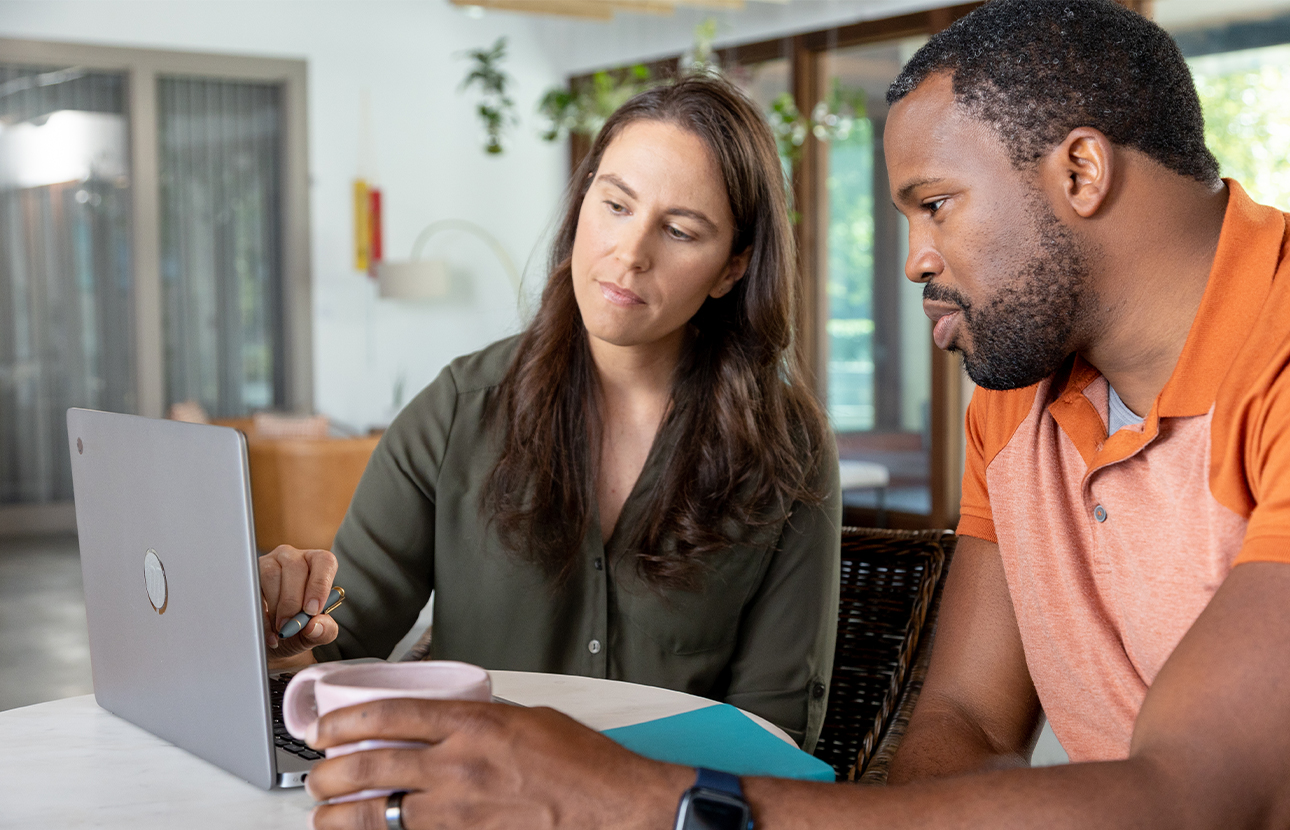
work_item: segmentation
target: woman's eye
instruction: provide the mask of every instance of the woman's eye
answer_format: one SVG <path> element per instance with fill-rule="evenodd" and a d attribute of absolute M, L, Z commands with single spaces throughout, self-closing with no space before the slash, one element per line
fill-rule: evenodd
<path fill-rule="evenodd" d="M 678 240 L 688 241 L 694 238 L 675 226 L 668 226 L 667 231 L 669 235 Z"/>
<path fill-rule="evenodd" d="M 611 212 L 617 214 L 625 212 L 625 206 L 607 199 L 605 203 L 609 208 Z"/>

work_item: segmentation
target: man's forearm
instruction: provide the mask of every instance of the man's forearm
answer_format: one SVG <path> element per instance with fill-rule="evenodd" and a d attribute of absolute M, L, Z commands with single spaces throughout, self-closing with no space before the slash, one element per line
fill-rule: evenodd
<path fill-rule="evenodd" d="M 893 761 L 888 779 L 888 784 L 904 784 L 976 772 L 1029 766 L 1029 750 L 1033 749 L 1033 741 L 1027 748 L 1010 748 L 993 741 L 988 734 L 951 706 L 937 706 L 933 701 L 920 702 L 920 710 L 912 720 Z"/>
<path fill-rule="evenodd" d="M 743 783 L 758 830 L 793 830 L 797 828 L 863 830 L 876 827 L 885 830 L 959 828 L 1019 829 L 1114 828 L 1223 828 L 1248 826 L 1235 815 L 1214 813 L 1217 800 L 1203 787 L 1179 786 L 1180 778 L 1159 765 L 1139 758 L 1125 761 L 1068 765 L 1038 769 L 996 771 L 889 788 L 819 784 L 764 778 L 746 778 Z"/>

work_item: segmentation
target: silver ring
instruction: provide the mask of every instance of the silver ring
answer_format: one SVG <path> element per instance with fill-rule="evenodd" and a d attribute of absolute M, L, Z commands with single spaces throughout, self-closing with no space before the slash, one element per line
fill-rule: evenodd
<path fill-rule="evenodd" d="M 401 809 L 404 792 L 396 792 L 387 797 L 384 814 L 387 830 L 406 830 L 403 823 Z"/>

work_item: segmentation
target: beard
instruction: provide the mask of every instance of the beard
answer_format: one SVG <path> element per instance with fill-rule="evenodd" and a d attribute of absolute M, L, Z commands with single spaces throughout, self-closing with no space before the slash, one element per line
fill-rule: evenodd
<path fill-rule="evenodd" d="M 923 299 L 953 303 L 962 309 L 962 324 L 969 336 L 970 350 L 952 346 L 951 350 L 963 353 L 965 371 L 977 385 L 994 390 L 1017 389 L 1037 383 L 1057 371 L 1075 349 L 1073 345 L 1086 330 L 1096 304 L 1088 259 L 1082 247 L 1049 207 L 1036 198 L 1029 211 L 1036 240 L 1024 258 L 1013 267 L 1013 276 L 987 301 L 972 303 L 956 289 L 930 282 L 924 287 Z"/>

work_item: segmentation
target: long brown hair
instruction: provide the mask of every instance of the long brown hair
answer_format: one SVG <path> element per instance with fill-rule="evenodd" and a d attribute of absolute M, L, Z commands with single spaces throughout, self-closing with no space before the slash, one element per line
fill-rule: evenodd
<path fill-rule="evenodd" d="M 785 518 L 793 503 L 819 501 L 814 477 L 829 430 L 819 404 L 803 379 L 793 335 L 797 266 L 781 165 L 769 127 L 753 103 L 728 82 L 714 77 L 694 76 L 634 96 L 608 119 L 570 185 L 564 218 L 552 249 L 548 279 L 537 314 L 522 336 L 491 416 L 504 425 L 500 456 L 486 483 L 480 508 L 495 521 L 502 542 L 522 558 L 536 562 L 560 583 L 572 572 L 591 522 L 598 471 L 601 427 L 597 376 L 572 285 L 571 260 L 580 208 L 606 149 L 628 124 L 643 120 L 672 123 L 702 139 L 721 171 L 736 227 L 731 254 L 750 252 L 746 275 L 723 298 L 708 298 L 690 322 L 692 333 L 672 380 L 672 405 L 660 430 L 673 428 L 677 437 L 643 520 L 630 529 L 629 550 L 643 576 L 657 586 L 695 587 L 706 558 Z"/>

